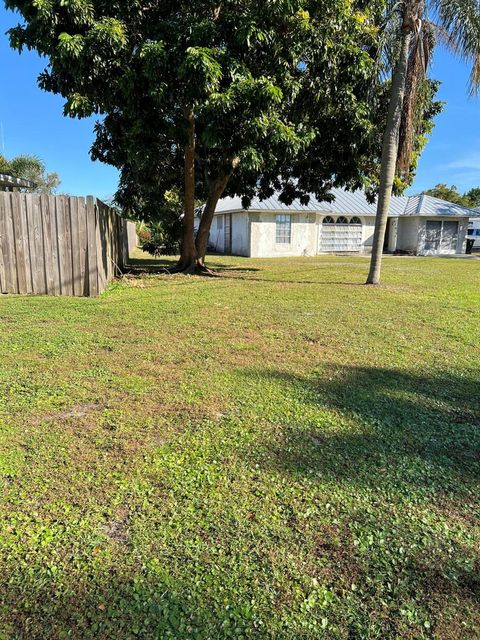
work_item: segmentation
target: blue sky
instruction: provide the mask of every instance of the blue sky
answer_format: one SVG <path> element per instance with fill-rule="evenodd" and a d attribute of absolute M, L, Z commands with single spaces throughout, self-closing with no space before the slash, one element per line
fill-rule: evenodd
<path fill-rule="evenodd" d="M 56 171 L 63 180 L 59 190 L 78 195 L 93 195 L 102 198 L 112 195 L 116 190 L 118 174 L 112 167 L 90 160 L 89 150 L 93 140 L 93 126 L 96 118 L 80 120 L 63 117 L 63 98 L 42 91 L 37 87 L 36 78 L 45 66 L 45 60 L 40 59 L 34 52 L 25 52 L 20 55 L 9 48 L 8 40 L 5 34 L 6 29 L 18 22 L 14 14 L 1 6 L 0 11 L 0 63 L 2 82 L 2 88 L 0 92 L 0 153 L 4 153 L 8 157 L 26 153 L 38 155 L 44 160 L 49 171 Z"/>
<path fill-rule="evenodd" d="M 2 89 L 0 95 L 0 151 L 9 157 L 23 153 L 37 154 L 45 161 L 49 170 L 58 172 L 62 180 L 61 190 L 78 195 L 91 194 L 103 198 L 115 193 L 118 175 L 112 167 L 90 161 L 88 152 L 93 140 L 93 119 L 78 121 L 62 116 L 63 101 L 60 97 L 42 92 L 36 86 L 36 77 L 45 64 L 34 52 L 24 52 L 21 56 L 10 50 L 5 30 L 17 22 L 15 15 L 1 7 L 0 12 L 0 63 L 2 71 Z M 417 178 L 409 193 L 415 193 L 441 182 L 455 184 L 462 192 L 480 184 L 480 99 L 467 99 L 468 68 L 438 48 L 431 75 L 443 83 L 438 97 L 447 103 L 445 110 L 436 120 L 436 127 L 420 162 Z"/>

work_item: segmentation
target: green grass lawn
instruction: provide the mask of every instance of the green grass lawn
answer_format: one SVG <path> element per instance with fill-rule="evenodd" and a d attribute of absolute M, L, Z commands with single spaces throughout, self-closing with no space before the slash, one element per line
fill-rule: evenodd
<path fill-rule="evenodd" d="M 146 275 L 126 277 L 97 299 L 2 297 L 0 301 L 0 640 L 117 639 L 177 640 L 270 639 L 281 640 L 427 638 L 480 638 L 480 457 L 480 262 L 473 260 L 385 258 L 383 287 L 363 287 L 368 261 L 362 258 L 329 257 L 267 260 L 215 257 L 210 263 L 220 271 L 221 278 Z"/>

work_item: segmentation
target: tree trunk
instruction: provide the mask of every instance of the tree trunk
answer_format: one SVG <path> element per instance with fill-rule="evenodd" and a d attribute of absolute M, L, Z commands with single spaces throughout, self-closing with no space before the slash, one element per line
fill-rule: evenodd
<path fill-rule="evenodd" d="M 379 191 L 370 269 L 366 284 L 379 284 L 385 235 L 392 194 L 392 189 L 396 171 L 399 143 L 399 136 L 406 85 L 410 45 L 412 37 L 412 29 L 409 23 L 404 18 L 400 54 L 393 74 L 389 109 L 383 143 Z"/>
<path fill-rule="evenodd" d="M 234 158 L 229 161 L 224 174 L 212 182 L 209 195 L 207 199 L 201 219 L 196 239 L 196 246 L 198 258 L 198 263 L 199 267 L 205 269 L 205 259 L 210 231 L 217 204 L 224 192 L 230 178 L 239 164 L 239 158 Z"/>
<path fill-rule="evenodd" d="M 180 271 L 191 272 L 195 270 L 197 259 L 197 253 L 195 243 L 194 223 L 195 213 L 195 121 L 192 109 L 185 109 L 185 116 L 188 135 L 184 153 L 184 204 L 183 233 L 181 245 L 181 255 L 176 270 Z"/>
<path fill-rule="evenodd" d="M 222 194 L 217 191 L 213 191 L 208 197 L 204 208 L 196 238 L 196 247 L 199 266 L 205 267 L 205 259 L 211 226 L 218 201 Z"/>

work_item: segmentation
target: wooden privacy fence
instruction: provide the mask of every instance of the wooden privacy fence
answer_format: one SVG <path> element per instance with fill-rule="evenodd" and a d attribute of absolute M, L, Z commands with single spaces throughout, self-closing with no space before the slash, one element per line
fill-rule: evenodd
<path fill-rule="evenodd" d="M 84 296 L 94 296 L 102 292 L 110 280 L 122 270 L 128 258 L 127 222 L 118 215 L 113 209 L 91 196 L 86 198 L 78 197 L 39 195 L 14 192 L 0 192 L 0 293 L 9 293 Z"/>

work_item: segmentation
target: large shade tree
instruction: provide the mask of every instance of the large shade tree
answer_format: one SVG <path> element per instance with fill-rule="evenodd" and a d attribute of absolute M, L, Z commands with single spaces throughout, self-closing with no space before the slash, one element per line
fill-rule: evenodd
<path fill-rule="evenodd" d="M 472 65 L 470 91 L 475 93 L 480 83 L 480 5 L 478 0 L 402 0 L 390 3 L 387 8 L 385 32 L 388 53 L 393 52 L 393 69 L 390 92 L 390 102 L 384 134 L 376 219 L 370 268 L 366 284 L 378 284 L 380 280 L 384 240 L 393 187 L 397 176 L 404 179 L 410 170 L 415 134 L 415 122 L 418 112 L 418 102 L 435 43 L 441 42 L 457 55 Z"/>
<path fill-rule="evenodd" d="M 375 70 L 373 55 L 377 45 L 377 12 L 382 2 L 338 2 L 334 0 L 187 0 L 69 0 L 5 0 L 8 7 L 19 10 L 25 22 L 9 32 L 14 48 L 31 47 L 48 58 L 48 67 L 40 78 L 40 86 L 66 98 L 65 113 L 73 116 L 106 115 L 98 124 L 94 156 L 121 168 L 120 200 L 145 217 L 162 210 L 165 194 L 180 188 L 184 201 L 182 252 L 179 269 L 202 268 L 211 221 L 218 199 L 225 194 L 238 194 L 247 202 L 253 195 L 268 196 L 277 188 L 285 202 L 312 192 L 324 199 L 332 185 L 363 186 L 372 140 L 371 88 Z M 196 241 L 194 235 L 195 199 L 206 201 Z"/>

